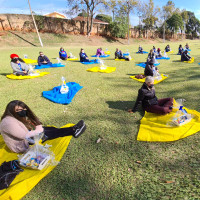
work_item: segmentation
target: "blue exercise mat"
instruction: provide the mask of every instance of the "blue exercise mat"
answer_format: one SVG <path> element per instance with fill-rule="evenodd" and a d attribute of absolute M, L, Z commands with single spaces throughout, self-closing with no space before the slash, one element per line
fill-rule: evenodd
<path fill-rule="evenodd" d="M 123 53 L 123 56 L 129 56 L 131 54 L 129 53 Z"/>
<path fill-rule="evenodd" d="M 94 61 L 96 60 L 90 60 L 90 62 L 81 62 L 81 63 L 86 65 L 93 64 L 99 64 L 101 62 L 98 60 Z"/>
<path fill-rule="evenodd" d="M 144 51 L 142 52 L 144 53 L 138 52 L 135 53 L 139 54 L 148 54 L 148 52 Z"/>
<path fill-rule="evenodd" d="M 99 56 L 99 58 L 106 58 L 110 56 L 111 55 L 103 55 Z M 98 57 L 96 55 L 92 55 L 91 57 Z"/>
<path fill-rule="evenodd" d="M 162 58 L 157 58 L 155 59 L 162 60 L 160 59 L 169 60 L 171 59 L 168 57 L 160 57 Z"/>
<path fill-rule="evenodd" d="M 54 64 L 50 64 L 44 65 L 38 66 L 40 65 L 35 65 L 35 69 L 39 69 L 48 68 L 53 68 L 60 67 L 64 67 L 66 66 L 61 63 L 56 63 Z"/>
<path fill-rule="evenodd" d="M 141 66 L 139 67 L 145 68 L 146 67 L 146 63 L 138 63 L 140 64 L 136 64 L 136 66 Z M 158 64 L 154 64 L 154 66 L 157 66 L 161 64 L 159 62 Z"/>
<path fill-rule="evenodd" d="M 56 103 L 63 104 L 70 104 L 72 100 L 78 91 L 84 87 L 80 86 L 78 83 L 72 82 L 70 82 L 66 84 L 69 88 L 69 92 L 65 94 L 61 94 L 60 92 L 61 86 L 54 87 L 52 90 L 48 91 L 43 91 L 42 96 Z"/>

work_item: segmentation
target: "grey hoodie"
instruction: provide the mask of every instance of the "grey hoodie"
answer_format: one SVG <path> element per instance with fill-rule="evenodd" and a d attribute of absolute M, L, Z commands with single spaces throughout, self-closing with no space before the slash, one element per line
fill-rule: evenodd
<path fill-rule="evenodd" d="M 18 64 L 18 63 L 11 62 L 10 64 L 13 70 L 13 74 L 16 74 L 18 72 L 22 72 L 20 69 L 19 65 Z M 24 63 L 19 61 L 19 62 L 21 65 L 22 70 L 24 71 L 28 71 L 29 70 L 29 66 L 28 65 Z"/>

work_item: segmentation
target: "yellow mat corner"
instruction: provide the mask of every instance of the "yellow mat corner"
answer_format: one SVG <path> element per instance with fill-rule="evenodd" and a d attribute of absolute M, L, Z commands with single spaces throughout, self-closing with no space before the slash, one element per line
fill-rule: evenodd
<path fill-rule="evenodd" d="M 122 59 L 117 59 L 119 58 L 115 59 L 115 61 L 126 61 L 128 60 Z M 131 60 L 128 61 L 134 60 L 133 59 L 132 57 Z"/>
<path fill-rule="evenodd" d="M 69 58 L 66 60 L 71 61 L 78 61 L 80 59 L 76 58 Z"/>
<path fill-rule="evenodd" d="M 104 54 L 106 55 L 110 55 L 110 51 L 105 51 Z"/>
<path fill-rule="evenodd" d="M 178 109 L 175 109 L 170 113 L 166 115 L 161 115 L 145 112 L 145 116 L 142 118 L 137 138 L 138 141 L 157 142 L 170 142 L 179 140 L 194 134 L 200 131 L 200 113 L 194 110 L 190 110 L 186 108 L 184 108 L 188 113 L 193 115 L 193 117 L 191 121 L 186 124 L 181 126 L 177 126 L 173 127 L 167 126 L 167 124 L 174 116 L 177 110 Z"/>
<path fill-rule="evenodd" d="M 157 84 L 163 81 L 169 77 L 163 75 L 162 73 L 161 75 L 162 79 L 160 80 L 154 80 L 154 84 Z M 141 79 L 134 78 L 136 77 L 134 76 L 130 76 L 130 78 L 139 82 L 144 83 L 145 82 L 145 78 Z"/>
<path fill-rule="evenodd" d="M 193 58 L 192 56 L 191 61 L 184 61 L 184 63 L 190 63 L 188 64 L 194 63 L 194 56 Z"/>
<path fill-rule="evenodd" d="M 49 167 L 42 170 L 41 171 L 32 169 L 24 168 L 24 171 L 17 175 L 13 182 L 11 184 L 7 189 L 1 190 L 0 191 L 0 200 L 19 200 L 23 197 L 43 178 L 55 168 L 57 166 L 49 166 Z M 68 136 L 66 137 L 62 137 L 47 141 L 45 143 L 53 146 L 50 149 L 54 152 L 56 161 L 60 161 L 68 146 L 72 137 L 73 136 Z M 6 145 L 1 135 L 0 136 L 0 164 L 1 164 L 5 161 L 17 160 L 17 153 L 14 153 L 9 150 Z M 68 124 L 64 126 L 61 128 L 67 127 L 71 127 L 75 125 L 73 124 Z"/>
<path fill-rule="evenodd" d="M 27 64 L 36 64 L 37 62 L 37 60 L 27 59 L 29 58 L 24 58 L 23 61 Z"/>
<path fill-rule="evenodd" d="M 92 72 L 96 72 L 107 73 L 111 73 L 115 71 L 116 69 L 116 67 L 106 67 L 106 69 L 102 69 L 99 67 L 92 67 L 94 68 L 90 68 L 85 71 Z"/>
<path fill-rule="evenodd" d="M 33 76 L 28 75 L 26 76 L 20 76 L 22 75 L 18 76 L 14 75 L 15 74 L 6 75 L 7 78 L 16 80 L 31 79 L 44 76 L 45 75 L 49 74 L 49 72 L 40 72 L 39 75 Z"/>

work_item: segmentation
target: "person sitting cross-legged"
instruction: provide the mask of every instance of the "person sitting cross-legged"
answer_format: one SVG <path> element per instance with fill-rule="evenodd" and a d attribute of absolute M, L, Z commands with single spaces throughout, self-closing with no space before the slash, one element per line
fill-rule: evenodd
<path fill-rule="evenodd" d="M 43 65 L 52 64 L 47 56 L 45 56 L 43 52 L 39 52 L 38 60 L 38 64 L 39 66 Z"/>
<path fill-rule="evenodd" d="M 80 62 L 90 62 L 90 61 L 87 55 L 84 51 L 85 50 L 81 48 L 80 55 L 79 53 L 80 57 Z"/>
<path fill-rule="evenodd" d="M 186 49 L 181 55 L 181 61 L 191 61 L 191 56 L 188 55 L 188 51 Z"/>

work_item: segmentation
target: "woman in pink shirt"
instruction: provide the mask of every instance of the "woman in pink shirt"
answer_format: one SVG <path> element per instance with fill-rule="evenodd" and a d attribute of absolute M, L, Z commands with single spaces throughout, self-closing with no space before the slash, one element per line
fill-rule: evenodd
<path fill-rule="evenodd" d="M 25 152 L 29 147 L 29 141 L 28 143 L 29 138 L 39 135 L 43 133 L 42 142 L 60 137 L 68 136 L 72 135 L 76 138 L 80 136 L 85 130 L 86 126 L 83 120 L 79 121 L 75 126 L 67 128 L 62 128 L 48 127 L 42 126 L 42 124 L 38 118 L 31 110 L 26 104 L 19 100 L 15 100 L 10 102 L 7 106 L 5 111 L 1 119 L 0 126 L 0 131 L 6 144 L 11 151 L 18 153 Z"/>

